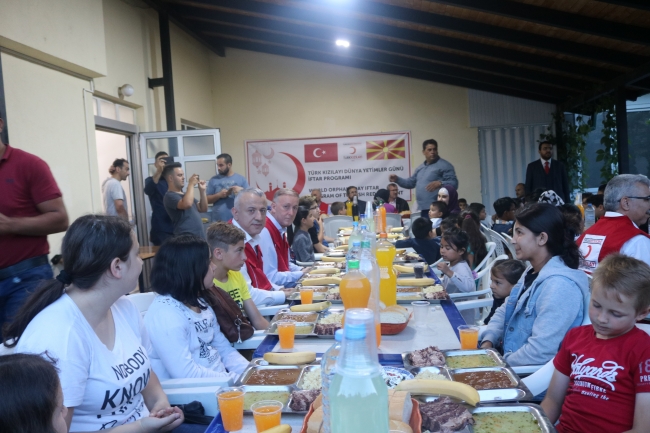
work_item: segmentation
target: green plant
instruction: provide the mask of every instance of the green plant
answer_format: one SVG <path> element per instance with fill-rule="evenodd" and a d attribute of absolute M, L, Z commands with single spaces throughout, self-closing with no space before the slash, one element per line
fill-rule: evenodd
<path fill-rule="evenodd" d="M 602 161 L 603 164 L 600 170 L 601 178 L 605 183 L 618 174 L 618 150 L 616 132 L 616 116 L 615 107 L 613 101 L 609 98 L 601 104 L 603 115 L 603 121 L 602 136 L 600 140 L 603 148 L 596 151 L 596 161 Z"/>

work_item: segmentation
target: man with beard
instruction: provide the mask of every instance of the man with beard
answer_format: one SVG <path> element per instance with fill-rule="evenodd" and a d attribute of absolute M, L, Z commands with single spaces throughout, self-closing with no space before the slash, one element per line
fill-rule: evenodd
<path fill-rule="evenodd" d="M 525 193 L 531 193 L 540 187 L 544 190 L 553 190 L 566 203 L 570 203 L 570 193 L 569 182 L 566 169 L 563 163 L 552 158 L 552 152 L 553 144 L 547 141 L 539 142 L 538 151 L 541 158 L 528 164 L 526 172 Z"/>
<path fill-rule="evenodd" d="M 165 166 L 162 175 L 168 184 L 168 190 L 163 199 L 163 203 L 168 214 L 174 226 L 174 235 L 178 235 L 184 233 L 192 234 L 207 240 L 200 213 L 207 212 L 206 182 L 199 179 L 197 173 L 191 176 L 185 193 L 182 192 L 185 179 L 183 170 L 180 163 L 173 163 Z M 194 198 L 194 187 L 198 185 L 200 197 L 200 201 Z"/>
<path fill-rule="evenodd" d="M 230 155 L 224 153 L 217 156 L 217 164 L 218 174 L 209 180 L 207 188 L 207 193 L 208 203 L 213 204 L 211 215 L 211 221 L 229 221 L 232 217 L 231 209 L 233 208 L 235 197 L 240 191 L 249 187 L 249 184 L 243 176 L 234 172 L 232 168 L 232 159 Z"/>

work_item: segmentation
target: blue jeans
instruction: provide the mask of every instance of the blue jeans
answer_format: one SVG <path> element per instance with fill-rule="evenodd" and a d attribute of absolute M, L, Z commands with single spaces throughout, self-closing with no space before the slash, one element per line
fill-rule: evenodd
<path fill-rule="evenodd" d="M 204 433 L 208 427 L 207 425 L 191 424 L 183 423 L 178 427 L 173 430 L 172 433 Z"/>
<path fill-rule="evenodd" d="M 6 279 L 0 280 L 0 327 L 5 323 L 11 320 L 30 294 L 36 289 L 40 282 L 53 278 L 53 273 L 50 265 L 42 265 L 24 271 Z M 2 336 L 0 328 L 0 337 Z"/>

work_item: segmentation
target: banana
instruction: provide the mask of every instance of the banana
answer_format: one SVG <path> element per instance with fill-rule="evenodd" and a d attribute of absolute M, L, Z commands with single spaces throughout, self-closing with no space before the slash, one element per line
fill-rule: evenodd
<path fill-rule="evenodd" d="M 404 228 L 405 227 L 395 227 L 390 230 L 393 233 L 399 233 L 403 232 Z"/>
<path fill-rule="evenodd" d="M 291 427 L 290 426 L 286 424 L 283 424 L 278 426 L 265 430 L 261 433 L 291 433 L 292 431 Z"/>
<path fill-rule="evenodd" d="M 397 278 L 397 286 L 415 286 L 419 287 L 430 286 L 435 284 L 435 280 L 431 278 L 418 278 L 420 279 L 412 278 Z"/>
<path fill-rule="evenodd" d="M 341 281 L 340 277 L 331 276 L 329 277 L 325 277 L 307 278 L 301 281 L 302 286 L 323 286 L 331 284 L 339 285 Z"/>
<path fill-rule="evenodd" d="M 303 352 L 281 353 L 268 352 L 264 354 L 264 360 L 271 364 L 282 365 L 297 365 L 308 364 L 316 360 L 316 352 Z"/>
<path fill-rule="evenodd" d="M 347 251 L 349 249 L 349 245 L 345 244 L 347 245 L 341 245 L 335 248 L 335 250 L 340 251 Z"/>
<path fill-rule="evenodd" d="M 406 391 L 415 394 L 439 395 L 439 394 L 451 396 L 460 399 L 475 407 L 480 401 L 480 397 L 476 389 L 464 383 L 458 382 L 439 380 L 432 380 L 414 379 L 400 382 L 395 389 L 397 391 Z"/>
<path fill-rule="evenodd" d="M 325 302 L 321 302 L 309 304 L 303 304 L 291 306 L 290 309 L 293 312 L 302 312 L 323 311 L 327 310 L 331 306 L 331 302 L 327 301 Z"/>
<path fill-rule="evenodd" d="M 401 272 L 399 273 L 408 274 L 413 274 L 414 272 L 414 268 L 410 266 L 397 265 L 393 265 L 394 270 Z M 425 264 L 423 265 L 424 271 L 427 271 L 429 265 Z"/>
<path fill-rule="evenodd" d="M 339 231 L 352 231 L 353 229 L 353 227 L 341 227 L 340 226 Z"/>
<path fill-rule="evenodd" d="M 388 239 L 396 239 L 400 237 L 402 235 L 395 233 L 388 233 L 387 236 Z"/>
<path fill-rule="evenodd" d="M 321 259 L 322 262 L 343 262 L 345 261 L 345 257 L 335 257 L 323 256 Z"/>
<path fill-rule="evenodd" d="M 320 275 L 339 274 L 340 270 L 336 268 L 332 267 L 332 268 L 312 269 L 313 270 L 309 271 L 309 275 Z"/>

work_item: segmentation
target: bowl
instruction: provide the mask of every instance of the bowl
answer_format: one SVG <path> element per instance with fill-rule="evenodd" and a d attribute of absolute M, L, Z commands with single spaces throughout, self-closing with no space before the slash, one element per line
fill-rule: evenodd
<path fill-rule="evenodd" d="M 395 335 L 400 333 L 405 330 L 412 316 L 412 312 L 411 314 L 405 323 L 397 324 L 381 323 L 381 335 Z"/>

